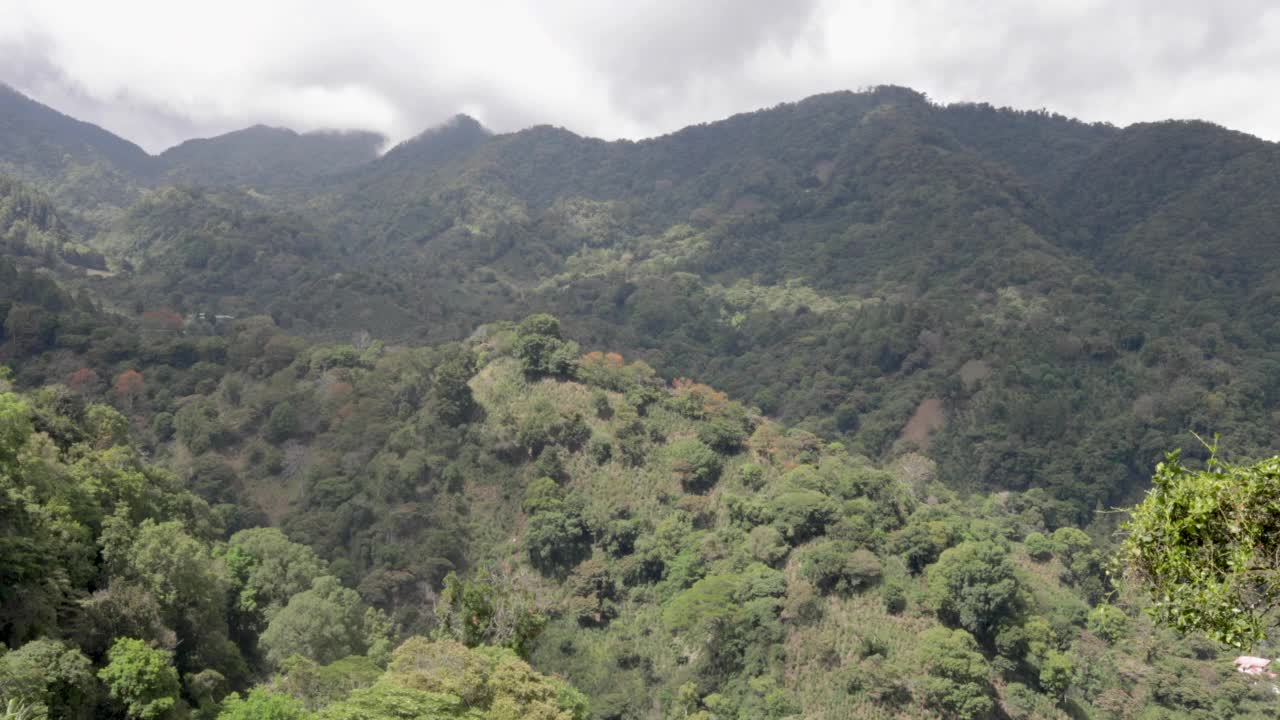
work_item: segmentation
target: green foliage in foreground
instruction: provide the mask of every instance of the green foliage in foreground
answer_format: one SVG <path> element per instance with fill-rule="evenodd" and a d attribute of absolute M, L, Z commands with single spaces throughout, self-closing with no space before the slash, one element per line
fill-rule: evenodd
<path fill-rule="evenodd" d="M 289 695 L 272 691 L 266 688 L 260 687 L 253 689 L 243 698 L 237 694 L 230 695 L 224 700 L 218 720 L 306 720 L 310 715 L 300 701 Z"/>
<path fill-rule="evenodd" d="M 1183 632 L 1202 631 L 1224 643 L 1245 649 L 1266 638 L 1277 621 L 1275 611 L 1280 595 L 1280 456 L 1245 465 L 1230 464 L 1213 455 L 1202 470 L 1188 469 L 1175 451 L 1156 467 L 1152 488 L 1132 513 L 1122 554 L 1130 575 L 1152 598 L 1151 613 L 1162 622 Z"/>
<path fill-rule="evenodd" d="M 143 641 L 123 637 L 113 645 L 108 655 L 109 663 L 98 673 L 113 700 L 124 706 L 126 715 L 131 719 L 146 720 L 157 720 L 168 717 L 177 703 L 180 686 L 171 653 L 148 647 Z"/>

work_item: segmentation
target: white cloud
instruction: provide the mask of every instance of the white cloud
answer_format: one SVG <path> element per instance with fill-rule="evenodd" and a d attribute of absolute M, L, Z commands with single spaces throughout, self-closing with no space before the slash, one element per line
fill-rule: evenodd
<path fill-rule="evenodd" d="M 785 3 L 768 0 L 631 0 L 625 4 L 584 0 L 494 1 L 485 3 L 391 2 L 341 3 L 318 0 L 226 0 L 219 2 L 0 0 L 0 79 L 66 112 L 103 125 L 156 151 L 185 138 L 261 123 L 299 128 L 358 127 L 379 130 L 398 140 L 465 110 L 497 131 L 546 122 L 600 137 L 642 137 L 827 90 L 891 83 L 910 85 L 942 101 L 973 100 L 1055 111 L 1119 124 L 1172 117 L 1198 117 L 1280 140 L 1280 102 L 1270 90 L 1280 79 L 1280 8 L 1264 0 L 1212 4 L 1193 0 L 945 2 L 941 0 L 801 0 Z"/>

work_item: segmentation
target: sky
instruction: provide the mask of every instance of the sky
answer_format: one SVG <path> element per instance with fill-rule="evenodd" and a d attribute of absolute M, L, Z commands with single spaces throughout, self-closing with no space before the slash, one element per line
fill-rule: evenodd
<path fill-rule="evenodd" d="M 484 2 L 276 0 L 198 2 L 135 0 L 0 0 L 0 79 L 37 100 L 126 137 L 154 153 L 191 137 L 205 137 L 259 123 L 304 130 L 353 128 L 377 130 L 397 142 L 464 112 L 500 133 L 544 123 L 607 139 L 648 137 L 822 92 L 894 84 L 916 88 L 939 102 L 971 101 L 1053 112 L 1120 125 L 1175 117 L 1205 119 L 1275 141 L 1280 135 L 1280 3 L 1273 0 L 729 0 L 488 0 Z"/>

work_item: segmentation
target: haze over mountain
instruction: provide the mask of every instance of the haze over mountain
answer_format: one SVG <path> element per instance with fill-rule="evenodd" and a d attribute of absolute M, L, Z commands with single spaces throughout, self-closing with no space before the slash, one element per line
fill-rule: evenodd
<path fill-rule="evenodd" d="M 1169 121 L 1120 127 L 980 104 L 939 104 L 906 87 L 818 95 L 639 141 L 602 141 L 548 125 L 495 134 L 466 114 L 387 149 L 383 135 L 359 131 L 302 133 L 260 126 L 182 144 L 158 155 L 8 90 L 0 91 L 0 361 L 13 367 L 16 391 L 0 397 L 0 529 L 0 548 L 24 548 L 0 573 L 19 593 L 0 592 L 0 681 L 40 689 L 41 652 L 71 656 L 79 716 L 128 716 L 115 656 L 176 664 L 180 673 L 160 695 L 204 718 L 236 718 L 242 703 L 279 703 L 295 717 L 454 717 L 500 717 L 507 702 L 549 718 L 770 717 L 1263 717 L 1276 703 L 1269 689 L 1234 676 L 1208 641 L 1163 634 L 1140 612 L 1148 602 L 1104 571 L 1119 516 L 1106 510 L 1135 502 L 1166 451 L 1206 458 L 1192 431 L 1247 459 L 1280 451 L 1280 145 L 1202 121 Z M 34 559 L 74 535 L 55 584 Z M 70 693 L 45 688 L 22 697 L 46 705 Z M 277 563 L 300 568 L 284 581 L 269 577 Z"/>
<path fill-rule="evenodd" d="M 155 0 L 138 0 L 102 7 L 5 0 L 0 12 L 9 20 L 0 27 L 1 80 L 50 105 L 114 131 L 157 153 L 188 138 L 212 136 L 258 123 L 304 130 L 356 127 L 376 130 L 398 142 L 461 111 L 504 133 L 546 122 L 589 136 L 638 139 L 668 133 L 691 124 L 836 89 L 892 84 L 913 87 L 947 103 L 974 99 L 1018 108 L 1050 108 L 1069 115 L 1124 125 L 1170 117 L 1198 117 L 1274 140 L 1280 139 L 1280 98 L 1257 90 L 1274 84 L 1280 49 L 1280 9 L 1266 0 L 1209 3 L 1132 0 L 1123 3 L 997 0 L 978 6 L 929 0 L 874 0 L 854 5 L 828 0 L 706 0 L 695 5 L 667 0 L 638 0 L 618 9 L 578 0 L 500 1 L 499 7 L 430 7 L 404 3 L 357 7 L 341 2 L 228 0 L 217 6 L 178 7 Z"/>

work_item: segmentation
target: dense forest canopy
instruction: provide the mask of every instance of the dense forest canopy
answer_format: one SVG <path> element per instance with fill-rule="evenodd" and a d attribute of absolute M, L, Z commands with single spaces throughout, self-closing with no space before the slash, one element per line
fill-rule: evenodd
<path fill-rule="evenodd" d="M 983 105 L 940 105 L 906 88 L 823 95 L 638 142 L 604 142 L 546 126 L 496 135 L 465 115 L 384 152 L 375 133 L 299 133 L 262 127 L 184 144 L 159 156 L 4 89 L 0 101 L 0 711 L 13 718 L 636 718 L 1264 718 L 1277 712 L 1272 682 L 1233 670 L 1234 645 L 1265 652 L 1276 565 L 1271 541 L 1280 380 L 1280 148 L 1204 122 L 1167 122 L 1121 128 Z M 1219 433 L 1230 463 L 1194 438 Z"/>

